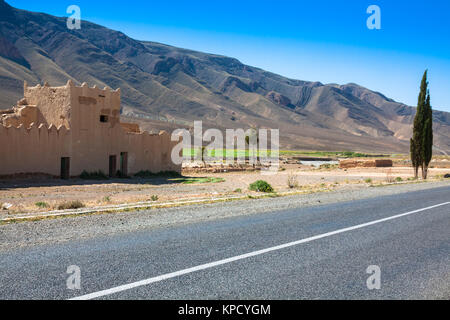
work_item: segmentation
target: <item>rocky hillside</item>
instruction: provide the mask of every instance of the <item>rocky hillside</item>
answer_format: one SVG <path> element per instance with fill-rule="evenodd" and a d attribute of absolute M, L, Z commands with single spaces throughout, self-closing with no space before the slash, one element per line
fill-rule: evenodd
<path fill-rule="evenodd" d="M 257 68 L 245 65 L 233 58 L 181 49 L 158 43 L 137 41 L 120 32 L 111 30 L 95 24 L 83 21 L 81 30 L 67 30 L 66 19 L 17 9 L 0 0 L 0 109 L 7 109 L 22 96 L 23 79 L 32 84 L 48 82 L 52 85 L 63 85 L 70 79 L 78 83 L 86 82 L 91 85 L 108 86 L 122 89 L 123 116 L 137 118 L 146 129 L 193 125 L 192 120 L 203 120 L 206 127 L 232 128 L 249 127 L 280 128 L 282 147 L 286 149 L 343 150 L 385 152 L 408 152 L 410 132 L 415 109 L 355 84 L 338 85 L 289 79 Z M 435 137 L 436 151 L 450 152 L 450 113 L 435 111 Z"/>

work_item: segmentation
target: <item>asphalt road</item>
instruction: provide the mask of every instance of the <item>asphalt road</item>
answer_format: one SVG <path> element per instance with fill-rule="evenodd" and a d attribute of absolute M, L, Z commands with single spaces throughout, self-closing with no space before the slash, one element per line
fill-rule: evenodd
<path fill-rule="evenodd" d="M 185 225 L 118 234 L 79 241 L 11 250 L 0 254 L 0 299 L 68 299 L 77 297 L 103 299 L 450 299 L 450 187 L 438 188 L 375 198 L 307 208 L 301 208 Z M 67 267 L 77 265 L 81 271 L 81 290 L 67 289 Z M 367 283 L 369 266 L 378 266 L 380 270 L 380 290 L 368 290 Z"/>

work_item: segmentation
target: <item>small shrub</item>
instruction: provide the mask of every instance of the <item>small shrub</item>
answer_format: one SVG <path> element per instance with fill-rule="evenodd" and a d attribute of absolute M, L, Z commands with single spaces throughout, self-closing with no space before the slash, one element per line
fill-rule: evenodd
<path fill-rule="evenodd" d="M 371 178 L 369 178 L 365 180 L 366 181 L 364 182 L 369 184 L 373 182 Z"/>
<path fill-rule="evenodd" d="M 274 191 L 273 187 L 268 183 L 267 182 L 262 180 L 259 180 L 254 183 L 251 184 L 249 188 L 252 191 L 269 193 L 273 193 Z"/>
<path fill-rule="evenodd" d="M 153 195 L 152 197 L 151 195 L 151 201 L 155 202 L 159 200 L 159 197 L 157 195 Z"/>
<path fill-rule="evenodd" d="M 109 196 L 107 196 L 103 198 L 103 201 L 109 203 L 111 202 L 111 197 Z"/>
<path fill-rule="evenodd" d="M 298 180 L 296 175 L 288 175 L 287 182 L 289 188 L 291 189 L 298 188 L 299 185 Z"/>
<path fill-rule="evenodd" d="M 71 201 L 62 203 L 58 206 L 58 210 L 78 209 L 82 208 L 86 207 L 85 206 L 81 201 L 75 200 L 77 201 Z"/>
<path fill-rule="evenodd" d="M 48 208 L 51 206 L 48 203 L 44 202 L 38 202 L 35 204 L 38 208 L 43 209 Z"/>
<path fill-rule="evenodd" d="M 238 188 L 239 189 L 234 190 L 234 193 L 242 193 L 242 189 Z"/>
<path fill-rule="evenodd" d="M 401 182 L 404 180 L 400 177 L 398 177 L 394 180 L 396 180 L 396 182 Z"/>

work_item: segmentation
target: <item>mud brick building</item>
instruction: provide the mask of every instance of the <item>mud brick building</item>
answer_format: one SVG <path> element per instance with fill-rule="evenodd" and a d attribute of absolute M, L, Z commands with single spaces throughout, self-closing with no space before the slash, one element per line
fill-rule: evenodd
<path fill-rule="evenodd" d="M 156 173 L 163 171 L 181 171 L 181 166 L 175 165 L 171 160 L 171 151 L 178 142 L 172 142 L 168 133 L 163 131 L 157 135 L 141 131 L 138 125 L 120 122 L 120 109 L 121 105 L 120 90 L 92 88 L 85 83 L 79 88 L 70 79 L 64 87 L 51 87 L 47 84 L 30 87 L 24 82 L 24 98 L 18 102 L 16 106 L 8 110 L 0 110 L 0 177 L 11 176 L 18 174 L 45 174 L 66 179 L 80 175 L 83 171 L 92 172 L 100 170 L 113 177 L 117 174 L 130 175 L 143 171 L 149 171 Z"/>

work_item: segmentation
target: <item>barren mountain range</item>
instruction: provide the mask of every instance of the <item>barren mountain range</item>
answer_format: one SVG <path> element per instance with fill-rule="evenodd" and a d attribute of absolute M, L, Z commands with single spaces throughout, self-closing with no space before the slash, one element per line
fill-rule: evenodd
<path fill-rule="evenodd" d="M 9 108 L 21 98 L 24 79 L 31 85 L 48 81 L 52 86 L 63 85 L 70 79 L 79 84 L 86 82 L 90 85 L 107 86 L 122 89 L 122 116 L 135 119 L 147 130 L 169 129 L 192 126 L 194 120 L 203 120 L 204 127 L 231 128 L 280 128 L 282 149 L 306 149 L 317 150 L 383 152 L 408 152 L 415 108 L 394 101 L 381 94 L 355 84 L 338 85 L 289 79 L 242 63 L 234 58 L 182 49 L 158 43 L 134 40 L 121 33 L 83 20 L 80 30 L 68 30 L 65 18 L 16 9 L 0 0 L 0 109 Z M 450 113 L 434 111 L 435 153 L 450 152 Z"/>

